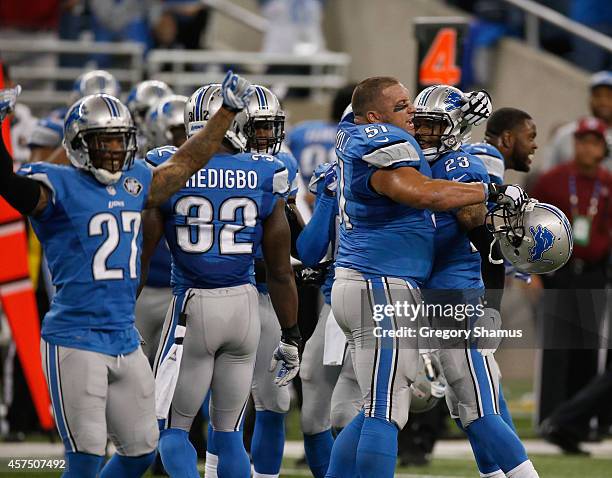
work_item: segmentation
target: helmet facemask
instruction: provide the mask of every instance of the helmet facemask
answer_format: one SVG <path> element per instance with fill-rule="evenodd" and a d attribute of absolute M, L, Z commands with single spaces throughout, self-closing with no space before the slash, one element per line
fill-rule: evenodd
<path fill-rule="evenodd" d="M 254 152 L 275 155 L 280 151 L 281 145 L 285 137 L 284 127 L 285 119 L 284 115 L 278 115 L 274 116 L 259 116 L 254 118 L 250 118 L 245 125 L 244 130 L 247 141 L 247 150 Z"/>
<path fill-rule="evenodd" d="M 76 150 L 81 149 L 84 156 L 88 158 L 83 168 L 91 172 L 97 180 L 104 184 L 112 184 L 120 178 L 122 173 L 132 167 L 137 149 L 136 144 L 136 129 L 132 127 L 113 127 L 89 130 L 79 135 L 73 140 L 72 148 Z"/>
<path fill-rule="evenodd" d="M 433 161 L 439 157 L 442 153 L 456 148 L 458 144 L 457 139 L 454 135 L 450 134 L 452 130 L 452 125 L 447 115 L 436 113 L 416 113 L 413 119 L 415 130 L 415 137 L 417 141 L 422 148 L 425 158 L 429 161 Z"/>

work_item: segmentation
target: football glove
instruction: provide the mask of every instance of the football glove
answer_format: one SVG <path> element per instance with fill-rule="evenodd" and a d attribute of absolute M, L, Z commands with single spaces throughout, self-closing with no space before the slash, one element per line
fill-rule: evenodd
<path fill-rule="evenodd" d="M 5 117 L 13 111 L 16 103 L 17 99 L 21 92 L 21 87 L 22 86 L 18 85 L 13 88 L 8 88 L 0 90 L 0 122 L 4 120 Z"/>
<path fill-rule="evenodd" d="M 224 79 L 221 88 L 223 99 L 223 106 L 227 109 L 233 112 L 238 112 L 245 108 L 250 97 L 255 91 L 249 81 L 242 77 L 233 73 L 230 69 Z"/>
<path fill-rule="evenodd" d="M 337 176 L 336 167 L 331 167 L 326 171 L 324 179 L 324 193 L 331 197 L 335 197 L 338 184 L 338 180 Z"/>
<path fill-rule="evenodd" d="M 466 103 L 461 108 L 463 120 L 469 124 L 476 126 L 484 122 L 492 113 L 492 104 L 490 96 L 486 91 L 482 90 L 480 91 L 469 92 L 465 94 Z"/>
<path fill-rule="evenodd" d="M 520 209 L 523 204 L 527 202 L 529 198 L 525 191 L 519 185 L 507 185 L 505 184 L 499 185 L 492 183 L 488 187 L 488 201 L 494 202 L 497 204 L 504 205 L 516 210 Z"/>
<path fill-rule="evenodd" d="M 288 329 L 283 329 L 281 339 L 278 346 L 273 354 L 269 369 L 270 372 L 274 372 L 280 361 L 281 365 L 276 375 L 275 382 L 279 387 L 288 385 L 293 378 L 297 375 L 300 366 L 299 349 L 301 342 L 301 336 L 297 324 L 293 327 Z"/>

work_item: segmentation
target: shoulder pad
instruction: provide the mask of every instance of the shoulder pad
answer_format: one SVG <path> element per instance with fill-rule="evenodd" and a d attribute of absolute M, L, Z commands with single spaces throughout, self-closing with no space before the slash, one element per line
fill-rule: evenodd
<path fill-rule="evenodd" d="M 146 164 L 150 167 L 156 167 L 163 163 L 172 157 L 178 149 L 174 146 L 163 146 L 151 150 L 146 153 L 145 160 Z"/>
<path fill-rule="evenodd" d="M 17 172 L 17 174 L 29 177 L 45 185 L 52 192 L 52 201 L 55 202 L 58 184 L 54 184 L 59 180 L 57 177 L 57 171 L 69 168 L 66 166 L 62 166 L 41 162 L 37 162 L 35 163 L 25 163 Z"/>
<path fill-rule="evenodd" d="M 503 157 L 497 148 L 487 143 L 474 143 L 476 144 L 465 145 L 464 150 L 470 154 L 478 157 L 482 162 L 487 171 L 490 176 L 502 179 L 504 176 L 505 166 Z"/>
<path fill-rule="evenodd" d="M 273 180 L 272 185 L 273 183 L 273 193 L 281 195 L 286 195 L 289 191 L 290 187 L 289 182 L 288 172 L 287 168 L 283 168 L 278 170 L 274 173 Z"/>
<path fill-rule="evenodd" d="M 398 163 L 405 162 L 417 164 L 420 163 L 422 153 L 416 143 L 409 140 L 400 140 L 395 142 L 381 143 L 377 149 L 375 149 L 362 157 L 365 162 L 379 168 L 386 168 Z"/>

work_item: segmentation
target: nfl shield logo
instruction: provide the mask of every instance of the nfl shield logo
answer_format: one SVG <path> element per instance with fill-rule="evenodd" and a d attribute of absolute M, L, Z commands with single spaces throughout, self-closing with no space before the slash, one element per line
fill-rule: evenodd
<path fill-rule="evenodd" d="M 135 197 L 139 195 L 143 187 L 141 183 L 135 178 L 131 177 L 126 177 L 123 183 L 124 188 L 126 192 Z"/>

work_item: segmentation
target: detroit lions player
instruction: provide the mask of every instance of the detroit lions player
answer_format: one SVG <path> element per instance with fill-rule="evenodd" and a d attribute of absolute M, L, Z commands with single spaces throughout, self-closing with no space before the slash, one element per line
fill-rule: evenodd
<path fill-rule="evenodd" d="M 150 134 L 147 130 L 146 118 L 147 112 L 158 104 L 160 100 L 173 94 L 171 88 L 164 82 L 156 80 L 146 80 L 141 82 L 131 89 L 126 100 L 126 105 L 132 115 L 137 131 L 137 136 L 138 150 L 140 157 L 144 157 L 150 144 Z"/>
<path fill-rule="evenodd" d="M 170 286 L 170 254 L 166 241 L 160 241 L 157 246 L 153 255 L 148 263 L 147 279 L 138 297 L 135 313 L 136 319 L 136 326 L 143 339 L 142 349 L 152 365 L 156 353 L 167 309 L 173 296 Z M 179 148 L 186 140 L 183 113 L 188 98 L 180 95 L 171 95 L 160 101 L 153 111 L 147 114 L 152 119 L 149 127 L 155 131 L 156 147 L 170 145 Z M 182 134 L 176 131 L 177 125 L 182 130 Z"/>
<path fill-rule="evenodd" d="M 242 109 L 252 91 L 248 82 L 228 71 L 223 90 L 225 104 L 202 132 L 183 145 L 169 162 L 152 170 L 135 160 L 135 129 L 128 109 L 116 98 L 103 94 L 87 96 L 71 107 L 65 120 L 65 146 L 72 166 L 58 166 L 42 163 L 32 163 L 13 174 L 11 159 L 2 142 L 0 148 L 0 193 L 15 209 L 28 216 L 48 258 L 54 284 L 58 291 L 43 322 L 41 346 L 43 362 L 58 428 L 65 446 L 68 469 L 64 476 L 92 478 L 97 476 L 104 457 L 108 435 L 117 447 L 117 452 L 101 471 L 100 477 L 138 477 L 144 473 L 153 459 L 158 436 L 155 418 L 153 374 L 141 349 L 139 335 L 134 326 L 134 306 L 140 266 L 141 210 L 161 204 L 213 155 L 238 109 Z"/>
<path fill-rule="evenodd" d="M 297 294 L 289 259 L 290 235 L 284 212 L 284 199 L 289 187 L 287 169 L 270 155 L 255 153 L 239 153 L 247 146 L 250 115 L 245 111 L 234 120 L 226 135 L 226 140 L 207 167 L 193 176 L 185 187 L 159 208 L 156 217 L 148 217 L 145 225 L 160 228 L 160 219 L 172 253 L 174 300 L 168 314 L 155 366 L 160 372 L 162 360 L 173 359 L 169 351 L 178 337 L 173 330 L 180 331 L 179 325 L 186 327 L 180 370 L 160 442 L 162 461 L 171 476 L 198 476 L 195 451 L 187 441 L 187 432 L 207 393 L 211 389 L 211 419 L 218 458 L 217 473 L 221 478 L 250 477 L 250 463 L 242 442 L 240 426 L 251 384 L 260 329 L 258 295 L 252 284 L 252 267 L 255 254 L 261 245 L 265 262 L 270 299 L 282 328 L 276 351 L 268 350 L 265 366 L 270 367 L 270 357 L 282 362 L 276 380 L 278 385 L 286 385 L 297 372 L 299 364 L 297 349 L 300 339 L 297 323 Z M 209 116 L 221 106 L 222 98 L 218 85 L 208 85 L 196 91 L 185 108 L 185 122 L 189 137 L 208 121 Z M 157 165 L 172 156 L 174 149 L 165 147 L 147 153 L 147 161 Z M 158 384 L 164 378 L 158 373 Z M 256 96 L 262 92 L 255 86 Z"/>
<path fill-rule="evenodd" d="M 479 158 L 487 170 L 490 181 L 499 184 L 503 183 L 504 172 L 507 168 L 528 173 L 537 146 L 535 139 L 537 135 L 536 125 L 529 114 L 521 110 L 513 108 L 502 108 L 493 112 L 487 122 L 484 142 L 463 145 L 462 150 Z M 490 244 L 493 238 L 489 235 L 484 235 L 481 240 L 485 242 L 477 247 L 481 255 L 482 276 L 487 304 L 500 311 L 505 279 L 505 275 L 510 274 L 519 279 L 530 283 L 531 277 L 510 267 L 505 268 L 500 262 L 502 258 L 499 243 L 495 243 L 492 250 Z M 503 472 L 486 449 L 473 442 L 472 445 L 480 471 L 488 477 L 504 477 Z M 498 400 L 500 414 L 508 426 L 516 432 L 509 409 L 504 397 L 500 374 Z M 494 355 L 490 355 L 486 360 L 495 361 Z M 494 261 L 489 261 L 489 250 Z M 496 364 L 493 368 L 499 370 Z"/>
<path fill-rule="evenodd" d="M 308 185 L 315 170 L 320 164 L 336 161 L 335 153 L 336 131 L 344 110 L 351 100 L 355 84 L 350 84 L 337 91 L 332 102 L 330 120 L 315 120 L 305 121 L 297 124 L 287 133 L 287 144 L 298 161 L 300 176 L 304 186 Z M 314 209 L 314 196 L 306 192 L 305 200 L 310 207 Z"/>
<path fill-rule="evenodd" d="M 433 259 L 434 223 L 427 209 L 446 210 L 484 202 L 487 198 L 519 205 L 523 202 L 524 192 L 516 186 L 489 187 L 484 183 L 464 183 L 431 179 L 429 166 L 413 136 L 414 128 L 412 117 L 414 110 L 406 88 L 394 77 L 372 77 L 358 84 L 352 96 L 353 122 L 346 120 L 340 123 L 337 135 L 336 152 L 339 162 L 339 206 L 341 219 L 339 248 L 332 294 L 332 307 L 335 318 L 347 337 L 365 408 L 340 434 L 334 443 L 327 477 L 393 477 L 397 452 L 397 432 L 406 424 L 409 405 L 409 387 L 416 374 L 418 348 L 415 339 L 408 337 L 390 337 L 389 330 L 404 326 L 410 327 L 409 318 L 377 314 L 374 321 L 374 310 L 400 300 L 415 304 L 422 302 L 418 288 L 428 277 Z M 370 308 L 362 311 L 362 297 Z"/>
<path fill-rule="evenodd" d="M 499 375 L 496 363 L 482 350 L 482 346 L 466 340 L 442 344 L 437 352 L 444 376 L 448 384 L 446 395 L 451 415 L 466 432 L 478 458 L 480 448 L 485 448 L 508 477 L 538 477 L 518 437 L 499 415 Z M 480 254 L 472 249 L 472 243 L 481 244 L 487 210 L 486 204 L 465 205 L 453 211 L 436 211 L 435 250 L 433 268 L 425 286 L 427 290 L 425 297 L 429 302 L 461 306 L 467 304 L 478 305 L 484 298 Z M 417 140 L 430 164 L 433 178 L 455 181 L 459 183 L 489 182 L 489 174 L 480 160 L 462 150 L 461 145 L 470 129 L 464 121 L 461 109 L 464 96 L 458 88 L 442 85 L 427 87 L 415 99 L 416 110 L 414 120 Z M 472 317 L 457 322 L 456 327 L 469 329 L 486 323 L 488 316 L 480 318 L 476 313 Z M 452 327 L 456 324 L 437 323 L 433 326 Z M 480 469 L 484 476 L 490 476 L 486 470 Z M 485 252 L 488 259 L 488 248 Z"/>
<path fill-rule="evenodd" d="M 269 371 L 270 357 L 276 347 L 281 336 L 281 331 L 266 283 L 266 270 L 262 249 L 258 248 L 255 256 L 254 277 L 259 299 L 259 315 L 261 326 L 260 340 L 258 344 L 251 391 L 255 406 L 255 423 L 250 447 L 255 477 L 271 477 L 278 476 L 282 461 L 285 439 L 285 417 L 290 405 L 290 396 L 288 387 L 278 387 L 275 383 L 275 376 Z M 246 108 L 246 122 L 237 128 L 238 135 L 245 144 L 245 149 L 253 153 L 270 154 L 283 163 L 287 170 L 290 187 L 286 196 L 288 219 L 299 220 L 299 216 L 294 216 L 297 187 L 297 162 L 291 153 L 281 149 L 284 136 L 285 115 L 276 96 L 269 89 L 254 84 L 255 92 Z M 206 457 L 206 478 L 216 478 L 217 472 L 218 453 L 213 427 L 209 424 L 208 433 L 208 447 Z M 292 228 L 291 234 L 293 243 L 294 233 Z"/>
<path fill-rule="evenodd" d="M 62 146 L 64 120 L 68 107 L 62 107 L 54 110 L 46 117 L 39 120 L 29 139 L 28 144 L 31 151 L 30 162 L 46 161 L 53 157 L 65 164 L 70 163 L 65 156 L 65 151 Z M 70 104 L 86 96 L 99 93 L 104 93 L 119 98 L 120 90 L 120 85 L 113 75 L 104 70 L 94 70 L 81 74 L 74 82 L 70 98 Z"/>
<path fill-rule="evenodd" d="M 339 329 L 331 312 L 331 292 L 334 276 L 334 265 L 328 263 L 324 284 L 320 287 L 324 297 L 324 304 L 320 312 L 314 333 L 305 344 L 300 373 L 303 396 L 301 414 L 301 421 L 306 459 L 315 478 L 323 478 L 327 470 L 333 444 L 332 428 L 338 431 L 344 428 L 361 409 L 361 395 L 344 335 Z M 305 266 L 315 267 L 327 256 L 332 262 L 336 254 L 338 218 L 336 163 L 322 163 L 315 170 L 309 184 L 310 191 L 316 198 L 312 217 L 300 234 L 297 241 L 297 248 L 300 259 Z M 333 332 L 340 331 L 340 336 Z"/>

